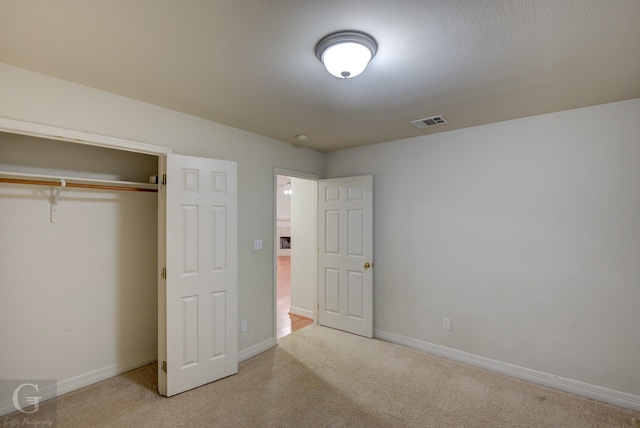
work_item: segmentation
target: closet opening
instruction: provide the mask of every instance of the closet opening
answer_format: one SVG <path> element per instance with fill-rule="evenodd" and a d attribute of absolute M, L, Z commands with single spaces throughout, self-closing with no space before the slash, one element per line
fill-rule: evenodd
<path fill-rule="evenodd" d="M 159 323 L 159 268 L 164 245 L 163 222 L 164 203 L 155 180 L 164 172 L 164 156 L 170 149 L 0 118 L 0 303 L 0 325 L 12 326 L 1 330 L 3 343 L 7 344 L 0 367 L 0 378 L 56 379 L 57 391 L 44 391 L 44 400 L 157 361 L 164 329 Z"/>

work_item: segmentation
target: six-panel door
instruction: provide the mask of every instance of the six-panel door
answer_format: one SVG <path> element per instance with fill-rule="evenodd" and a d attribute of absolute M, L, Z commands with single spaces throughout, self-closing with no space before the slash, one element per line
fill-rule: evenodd
<path fill-rule="evenodd" d="M 237 185 L 235 162 L 175 155 L 167 157 L 167 203 L 166 214 L 167 240 L 166 319 L 167 397 L 225 377 L 237 372 Z"/>
<path fill-rule="evenodd" d="M 319 314 L 319 324 L 368 337 L 373 337 L 373 274 L 372 210 L 373 180 L 372 176 L 360 176 L 319 181 L 319 199 L 318 232 L 319 254 L 318 264 Z"/>

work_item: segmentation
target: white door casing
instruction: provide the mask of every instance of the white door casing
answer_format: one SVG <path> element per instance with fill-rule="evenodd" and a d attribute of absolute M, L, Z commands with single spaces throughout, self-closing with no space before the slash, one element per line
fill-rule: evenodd
<path fill-rule="evenodd" d="M 320 180 L 318 196 L 318 242 L 319 246 L 318 271 L 319 324 L 367 337 L 373 337 L 373 176 L 365 176 Z"/>
<path fill-rule="evenodd" d="M 237 368 L 237 166 L 235 162 L 168 154 L 167 160 L 166 209 L 166 376 L 166 396 L 171 396 L 236 373 Z"/>

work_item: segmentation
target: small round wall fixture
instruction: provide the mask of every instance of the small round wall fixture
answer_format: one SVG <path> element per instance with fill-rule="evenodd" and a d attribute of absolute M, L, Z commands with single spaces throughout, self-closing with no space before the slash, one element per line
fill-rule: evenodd
<path fill-rule="evenodd" d="M 367 34 L 359 31 L 351 30 L 332 33 L 320 40 L 316 46 L 316 56 L 325 66 L 328 72 L 336 77 L 344 79 L 352 78 L 362 73 L 365 69 L 369 62 L 375 55 L 377 51 L 377 43 L 374 38 Z"/>

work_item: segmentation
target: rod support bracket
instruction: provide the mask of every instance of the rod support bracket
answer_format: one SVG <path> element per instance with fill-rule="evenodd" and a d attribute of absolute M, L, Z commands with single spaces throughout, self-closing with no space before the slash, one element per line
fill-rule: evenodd
<path fill-rule="evenodd" d="M 51 223 L 56 223 L 58 215 L 58 208 L 59 198 L 62 187 L 66 187 L 66 181 L 63 179 L 60 180 L 60 185 L 54 186 L 51 187 L 51 212 L 50 217 Z"/>

